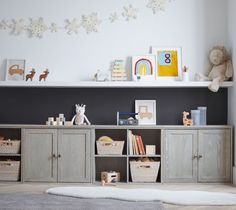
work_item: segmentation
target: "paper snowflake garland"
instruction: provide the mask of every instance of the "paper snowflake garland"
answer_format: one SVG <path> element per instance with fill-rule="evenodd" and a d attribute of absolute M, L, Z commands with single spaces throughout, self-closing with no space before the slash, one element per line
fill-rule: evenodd
<path fill-rule="evenodd" d="M 4 20 L 3 19 L 0 23 L 0 29 L 6 30 L 8 27 L 8 25 L 6 21 Z"/>
<path fill-rule="evenodd" d="M 65 27 L 65 30 L 66 28 L 68 34 L 70 35 L 74 33 L 75 34 L 79 33 L 78 32 L 78 28 L 79 30 L 80 25 L 75 17 L 72 21 L 68 20 L 66 20 L 67 24 Z"/>
<path fill-rule="evenodd" d="M 131 19 L 136 19 L 137 17 L 138 9 L 135 8 L 131 5 L 128 6 L 126 7 L 127 6 L 123 7 L 124 11 L 122 14 L 124 18 L 125 16 L 126 21 L 129 21 Z"/>
<path fill-rule="evenodd" d="M 50 27 L 49 28 L 51 33 L 55 33 L 58 32 L 59 28 L 56 23 L 52 23 Z"/>
<path fill-rule="evenodd" d="M 17 20 L 13 19 L 12 21 L 12 25 L 11 23 L 10 27 L 12 30 L 12 32 L 11 33 L 15 35 L 19 35 L 23 32 L 25 31 L 26 27 L 25 23 L 24 25 L 24 21 L 23 19 Z"/>
<path fill-rule="evenodd" d="M 113 23 L 118 20 L 119 17 L 117 13 L 115 12 L 113 13 L 111 13 L 109 19 L 111 23 Z"/>
<path fill-rule="evenodd" d="M 98 31 L 101 21 L 102 20 L 98 19 L 97 13 L 91 13 L 91 14 L 87 16 L 83 15 L 82 18 L 82 25 L 84 29 L 85 29 L 87 33 L 95 32 L 99 32 Z"/>
<path fill-rule="evenodd" d="M 30 34 L 31 38 L 32 37 L 42 38 L 45 31 L 48 29 L 45 23 L 44 22 L 43 18 L 40 18 L 35 20 L 31 19 L 31 22 L 29 26 L 28 25 L 28 30 Z"/>
<path fill-rule="evenodd" d="M 147 8 L 148 8 L 152 9 L 153 13 L 154 14 L 158 13 L 160 11 L 165 11 L 165 7 L 167 2 L 167 0 L 149 0 L 148 5 L 147 3 Z M 170 1 L 172 0 L 168 0 Z"/>

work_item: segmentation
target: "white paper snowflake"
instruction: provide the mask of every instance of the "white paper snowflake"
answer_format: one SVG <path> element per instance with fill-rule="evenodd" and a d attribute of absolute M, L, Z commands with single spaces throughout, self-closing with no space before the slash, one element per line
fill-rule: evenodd
<path fill-rule="evenodd" d="M 77 34 L 78 32 L 78 28 L 79 30 L 80 25 L 75 17 L 74 19 L 70 21 L 70 20 L 67 19 L 66 21 L 67 23 L 65 27 L 66 31 L 67 29 L 67 34 L 71 35 L 71 34 L 75 33 L 73 34 Z"/>
<path fill-rule="evenodd" d="M 82 25 L 84 29 L 85 29 L 87 33 L 94 32 L 98 32 L 98 29 L 100 25 L 101 21 L 98 17 L 97 14 L 97 13 L 91 13 L 91 14 L 87 16 L 83 15 L 82 18 Z"/>
<path fill-rule="evenodd" d="M 109 19 L 111 23 L 113 23 L 118 20 L 119 17 L 117 13 L 115 12 L 113 13 L 111 13 Z"/>
<path fill-rule="evenodd" d="M 149 0 L 148 5 L 147 3 L 147 7 L 152 9 L 153 13 L 154 14 L 158 13 L 160 11 L 165 11 L 165 7 L 167 2 L 167 0 Z M 170 1 L 172 0 L 168 0 Z"/>
<path fill-rule="evenodd" d="M 58 32 L 59 28 L 56 23 L 51 23 L 50 27 L 49 28 L 51 33 L 55 33 Z"/>
<path fill-rule="evenodd" d="M 129 21 L 131 19 L 136 19 L 137 17 L 138 9 L 135 8 L 131 5 L 127 6 L 122 8 L 124 8 L 124 12 L 122 14 L 124 18 L 125 16 L 126 21 Z"/>
<path fill-rule="evenodd" d="M 29 26 L 28 25 L 28 30 L 30 34 L 30 37 L 33 37 L 42 38 L 44 33 L 48 28 L 44 22 L 43 18 L 41 18 L 34 20 L 35 19 L 30 19 L 31 22 Z"/>
<path fill-rule="evenodd" d="M 8 25 L 6 20 L 2 20 L 0 23 L 0 29 L 5 30 L 8 28 Z"/>
<path fill-rule="evenodd" d="M 24 23 L 24 19 L 17 20 L 13 19 L 12 22 L 11 26 L 9 27 L 13 30 L 12 31 L 11 33 L 15 35 L 19 35 L 26 30 L 26 25 Z"/>

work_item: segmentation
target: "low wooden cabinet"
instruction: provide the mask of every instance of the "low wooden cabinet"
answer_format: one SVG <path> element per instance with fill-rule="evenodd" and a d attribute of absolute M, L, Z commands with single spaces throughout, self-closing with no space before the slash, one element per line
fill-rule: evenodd
<path fill-rule="evenodd" d="M 163 139 L 164 143 L 163 149 L 164 157 L 164 182 L 231 182 L 232 158 L 232 150 L 231 129 L 207 129 L 205 130 L 165 130 Z"/>
<path fill-rule="evenodd" d="M 24 153 L 23 160 L 24 165 L 23 172 L 23 181 L 33 181 L 56 182 L 91 182 L 91 174 L 90 170 L 91 166 L 91 148 L 90 130 L 68 129 L 24 129 L 24 133 L 23 152 Z"/>

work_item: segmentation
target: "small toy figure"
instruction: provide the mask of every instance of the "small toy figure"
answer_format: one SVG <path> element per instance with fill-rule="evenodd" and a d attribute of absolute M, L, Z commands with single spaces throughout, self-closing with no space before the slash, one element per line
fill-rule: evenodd
<path fill-rule="evenodd" d="M 39 77 L 39 81 L 43 80 L 46 81 L 46 79 L 49 73 L 48 69 L 46 69 L 43 74 L 42 73 Z"/>
<path fill-rule="evenodd" d="M 191 119 L 186 118 L 189 116 L 189 112 L 185 112 L 184 110 L 183 115 L 183 125 L 186 126 L 192 126 L 193 124 L 193 120 Z"/>
<path fill-rule="evenodd" d="M 34 75 L 35 77 L 35 73 L 36 73 L 34 68 L 32 68 L 32 71 L 31 69 L 30 74 L 27 74 L 26 76 L 26 80 L 27 82 L 29 78 L 32 82 Z"/>
<path fill-rule="evenodd" d="M 76 125 L 83 125 L 88 124 L 86 125 L 91 125 L 91 124 L 85 114 L 85 109 L 86 105 L 80 104 L 82 105 L 77 104 L 75 105 L 76 109 L 76 114 L 73 118 L 71 122 L 72 122 L 72 126 L 74 123 L 74 121 Z"/>

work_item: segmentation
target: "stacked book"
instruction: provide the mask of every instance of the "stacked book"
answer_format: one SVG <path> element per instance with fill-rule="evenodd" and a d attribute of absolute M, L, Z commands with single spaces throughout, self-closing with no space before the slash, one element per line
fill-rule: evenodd
<path fill-rule="evenodd" d="M 129 154 L 132 155 L 143 155 L 147 154 L 145 152 L 143 141 L 141 136 L 139 135 L 134 135 L 130 129 L 128 132 L 128 138 L 129 150 Z"/>
<path fill-rule="evenodd" d="M 122 60 L 115 60 L 113 66 L 111 74 L 111 80 L 114 81 L 126 81 L 127 79 L 127 74 L 125 70 L 124 63 L 124 61 Z"/>

